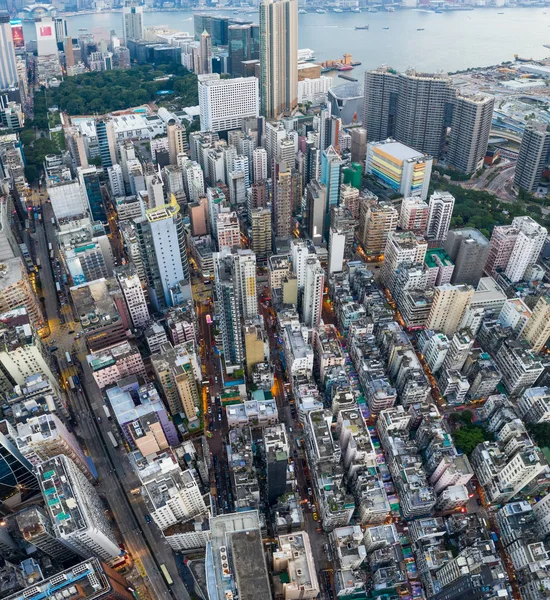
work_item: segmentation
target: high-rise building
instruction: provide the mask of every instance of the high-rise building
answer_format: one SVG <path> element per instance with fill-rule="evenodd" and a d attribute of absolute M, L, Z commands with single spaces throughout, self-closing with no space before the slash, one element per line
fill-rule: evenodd
<path fill-rule="evenodd" d="M 172 289 L 183 280 L 189 280 L 189 267 L 187 255 L 184 226 L 179 206 L 175 199 L 169 204 L 147 210 L 145 218 L 135 219 L 136 235 L 139 244 L 140 252 L 146 275 L 150 300 L 156 308 L 169 306 L 173 305 Z"/>
<path fill-rule="evenodd" d="M 259 115 L 258 92 L 258 80 L 254 77 L 247 77 L 231 79 L 220 79 L 218 73 L 199 77 L 199 102 L 201 131 L 224 131 L 241 128 L 244 120 L 248 118 L 255 118 Z"/>
<path fill-rule="evenodd" d="M 537 190 L 543 170 L 547 164 L 550 153 L 550 129 L 547 124 L 530 122 L 525 126 L 521 142 L 514 178 L 514 185 L 519 188 L 531 192 Z"/>
<path fill-rule="evenodd" d="M 459 327 L 465 311 L 474 293 L 474 287 L 467 285 L 461 285 L 443 284 L 443 285 L 435 287 L 432 305 L 426 324 L 426 328 L 442 332 L 448 337 L 453 336 Z"/>
<path fill-rule="evenodd" d="M 293 239 L 291 242 L 291 253 L 292 269 L 297 278 L 298 286 L 298 292 L 301 294 L 304 288 L 306 280 L 306 270 L 305 272 L 307 258 L 310 254 L 310 249 L 307 242 L 302 239 Z"/>
<path fill-rule="evenodd" d="M 78 167 L 78 175 L 82 194 L 86 201 L 93 221 L 100 221 L 106 223 L 107 219 L 98 172 L 98 170 L 95 166 L 86 168 Z"/>
<path fill-rule="evenodd" d="M 351 161 L 363 164 L 366 156 L 367 136 L 367 130 L 363 127 L 354 127 L 351 131 Z"/>
<path fill-rule="evenodd" d="M 254 35 L 256 27 L 251 24 L 233 24 L 228 27 L 228 72 L 234 77 L 241 77 L 245 76 L 245 69 L 242 61 L 259 60 L 259 52 L 258 41 Z"/>
<path fill-rule="evenodd" d="M 252 319 L 258 315 L 258 305 L 256 289 L 256 256 L 252 250 L 246 249 L 238 249 L 234 255 L 236 282 L 241 305 L 241 312 L 243 320 Z"/>
<path fill-rule="evenodd" d="M 399 213 L 391 203 L 381 202 L 371 198 L 360 198 L 358 239 L 367 255 L 379 255 L 383 253 L 389 236 L 397 227 L 399 217 Z"/>
<path fill-rule="evenodd" d="M 486 151 L 494 103 L 494 99 L 485 97 L 468 97 L 460 95 L 448 75 L 419 73 L 412 70 L 400 74 L 387 66 L 365 73 L 365 99 L 363 125 L 367 130 L 368 141 L 377 141 L 391 137 L 428 155 L 440 157 L 444 150 L 447 128 L 451 126 L 451 133 L 448 154 L 451 166 L 469 173 L 473 172 Z"/>
<path fill-rule="evenodd" d="M 329 276 L 333 273 L 342 271 L 343 269 L 346 243 L 346 232 L 344 229 L 331 226 L 329 232 L 328 266 L 328 270 Z"/>
<path fill-rule="evenodd" d="M 200 164 L 194 161 L 189 160 L 184 162 L 183 167 L 183 175 L 185 191 L 189 202 L 198 202 L 201 195 L 204 194 L 205 189 L 204 184 L 204 174 Z"/>
<path fill-rule="evenodd" d="M 513 218 L 512 226 L 518 230 L 518 235 L 509 259 L 505 272 L 506 277 L 513 283 L 523 280 L 525 272 L 528 267 L 536 262 L 547 237 L 547 229 L 540 225 L 529 216 Z"/>
<path fill-rule="evenodd" d="M 545 295 L 540 297 L 533 310 L 532 314 L 528 320 L 520 336 L 527 341 L 531 346 L 534 352 L 540 352 L 545 345 L 550 335 L 550 297 Z"/>
<path fill-rule="evenodd" d="M 222 212 L 218 215 L 216 228 L 218 247 L 220 251 L 225 247 L 231 249 L 234 247 L 240 247 L 241 243 L 239 222 L 237 214 L 234 212 Z"/>
<path fill-rule="evenodd" d="M 268 119 L 277 119 L 284 113 L 291 112 L 297 105 L 298 72 L 297 68 L 298 56 L 298 0 L 263 0 L 259 7 L 260 27 L 260 86 L 261 114 Z"/>
<path fill-rule="evenodd" d="M 322 306 L 324 290 L 324 281 L 325 277 L 324 270 L 321 266 L 318 259 L 312 255 L 306 259 L 305 270 L 305 282 L 303 296 L 302 311 L 304 323 L 309 327 L 315 327 L 319 325 L 322 314 Z"/>
<path fill-rule="evenodd" d="M 130 0 L 127 0 L 125 5 L 123 8 L 123 35 L 124 45 L 127 46 L 129 40 L 143 40 L 144 38 L 143 6 L 140 6 Z"/>
<path fill-rule="evenodd" d="M 212 73 L 212 40 L 211 36 L 207 31 L 203 31 L 200 37 L 200 60 L 199 69 L 197 73 L 203 75 Z"/>
<path fill-rule="evenodd" d="M 58 44 L 62 44 L 69 34 L 68 35 L 67 23 L 66 19 L 60 17 L 54 19 L 54 23 L 56 38 Z"/>
<path fill-rule="evenodd" d="M 38 494 L 40 488 L 32 465 L 18 449 L 14 441 L 15 432 L 7 421 L 0 421 L 0 514 L 6 514 L 12 511 L 16 506 Z"/>
<path fill-rule="evenodd" d="M 519 234 L 519 230 L 513 225 L 495 226 L 491 237 L 488 255 L 484 270 L 490 276 L 495 277 L 500 272 L 504 271 L 507 267 Z"/>
<path fill-rule="evenodd" d="M 417 265 L 423 265 L 428 245 L 424 237 L 420 236 L 408 231 L 402 232 L 393 232 L 388 235 L 386 245 L 384 251 L 384 263 L 381 270 L 380 276 L 383 283 L 393 294 L 393 288 L 396 277 L 396 272 L 399 267 L 411 267 Z"/>
<path fill-rule="evenodd" d="M 323 235 L 325 224 L 325 215 L 327 200 L 327 189 L 325 185 L 320 183 L 316 180 L 312 180 L 306 187 L 307 225 L 307 232 L 314 245 L 320 246 L 324 240 Z"/>
<path fill-rule="evenodd" d="M 71 550 L 84 558 L 97 557 L 104 560 L 108 560 L 119 555 L 120 550 L 105 514 L 104 506 L 96 490 L 81 472 L 71 459 L 63 455 L 59 455 L 44 462 L 37 466 L 37 473 L 42 493 L 53 524 L 56 537 Z"/>
<path fill-rule="evenodd" d="M 14 87 L 18 81 L 18 77 L 16 65 L 16 57 L 12 34 L 12 29 L 9 15 L 0 15 L 0 88 L 2 90 Z"/>
<path fill-rule="evenodd" d="M 482 275 L 489 251 L 489 242 L 479 230 L 471 228 L 465 228 L 463 229 L 456 229 L 449 231 L 446 239 L 444 248 L 448 255 L 455 265 L 451 281 L 454 284 L 462 283 L 477 286 Z"/>
<path fill-rule="evenodd" d="M 418 196 L 424 201 L 427 197 L 433 162 L 433 158 L 392 138 L 388 138 L 383 141 L 368 143 L 365 167 L 366 173 L 372 175 L 405 197 Z"/>
<path fill-rule="evenodd" d="M 226 367 L 240 366 L 244 359 L 244 346 L 241 323 L 242 319 L 240 298 L 234 259 L 233 255 L 227 250 L 214 254 L 216 292 L 220 308 L 219 312 L 224 356 Z"/>
<path fill-rule="evenodd" d="M 111 167 L 117 163 L 117 149 L 113 121 L 110 119 L 103 118 L 96 121 L 96 132 L 102 166 L 105 172 Z"/>
<path fill-rule="evenodd" d="M 354 219 L 357 220 L 359 216 L 359 201 L 360 191 L 355 187 L 351 185 L 347 184 L 341 184 L 340 189 L 340 202 L 339 206 L 344 207 L 350 211 Z"/>
<path fill-rule="evenodd" d="M 399 219 L 399 227 L 406 231 L 411 231 L 421 235 L 425 235 L 428 222 L 429 208 L 428 204 L 425 201 L 418 197 L 406 197 L 402 200 Z"/>
<path fill-rule="evenodd" d="M 482 95 L 468 96 L 457 95 L 454 105 L 447 159 L 449 166 L 467 174 L 473 173 L 482 166 L 486 152 L 492 123 L 493 110 L 495 101 L 495 97 Z"/>
<path fill-rule="evenodd" d="M 116 276 L 123 294 L 130 317 L 134 328 L 143 328 L 151 321 L 145 297 L 140 279 L 134 267 L 117 269 Z"/>
<path fill-rule="evenodd" d="M 187 148 L 187 137 L 185 127 L 181 126 L 176 123 L 168 123 L 167 128 L 167 133 L 169 149 L 170 165 L 177 165 L 177 156 L 186 152 Z"/>
<path fill-rule="evenodd" d="M 47 188 L 48 194 L 55 217 L 58 220 L 67 217 L 84 216 L 89 209 L 86 198 L 81 188 L 80 181 L 69 178 L 47 178 Z"/>
<path fill-rule="evenodd" d="M 43 17 L 35 22 L 37 41 L 37 52 L 38 56 L 54 56 L 57 60 L 57 54 L 58 50 L 54 24 L 52 17 Z"/>
<path fill-rule="evenodd" d="M 266 180 L 268 176 L 268 168 L 267 153 L 264 147 L 257 147 L 253 152 L 253 175 L 255 183 L 261 182 Z"/>
<path fill-rule="evenodd" d="M 109 184 L 111 192 L 112 197 L 115 198 L 125 197 L 125 192 L 124 177 L 121 165 L 116 164 L 112 166 L 107 169 L 109 180 Z"/>
<path fill-rule="evenodd" d="M 293 172 L 286 163 L 275 163 L 273 177 L 273 229 L 275 237 L 283 238 L 287 238 L 291 236 L 292 222 L 293 192 Z"/>
<path fill-rule="evenodd" d="M 250 246 L 256 256 L 259 263 L 264 264 L 271 253 L 272 249 L 272 239 L 271 221 L 272 217 L 270 209 L 260 207 L 251 209 L 250 215 L 251 227 Z"/>
<path fill-rule="evenodd" d="M 333 206 L 338 206 L 340 202 L 340 184 L 342 164 L 343 162 L 339 154 L 332 145 L 323 151 L 321 157 L 321 182 L 326 188 L 326 206 L 324 220 L 323 236 L 326 240 L 330 219 L 330 208 Z"/>
<path fill-rule="evenodd" d="M 434 191 L 429 200 L 429 209 L 428 220 L 426 228 L 426 236 L 429 241 L 441 243 L 446 240 L 451 221 L 453 211 L 455 202 L 455 198 L 448 192 L 444 192 Z"/>

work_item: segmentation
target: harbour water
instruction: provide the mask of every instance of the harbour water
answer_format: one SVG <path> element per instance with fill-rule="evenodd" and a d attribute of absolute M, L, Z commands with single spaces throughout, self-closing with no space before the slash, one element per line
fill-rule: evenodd
<path fill-rule="evenodd" d="M 540 59 L 550 54 L 543 44 L 550 44 L 550 8 L 534 7 L 530 8 L 481 8 L 470 11 L 455 11 L 440 13 L 423 10 L 398 10 L 394 12 L 358 13 L 347 12 L 319 14 L 313 11 L 299 15 L 299 47 L 314 49 L 317 60 L 337 59 L 347 52 L 352 54 L 354 59 L 363 64 L 350 73 L 357 77 L 364 70 L 387 64 L 399 70 L 414 68 L 428 72 L 461 70 L 473 67 L 491 65 L 514 59 L 514 54 L 527 58 Z M 96 27 L 121 33 L 122 14 L 118 12 L 78 15 L 67 18 L 69 33 L 76 37 L 83 28 L 93 32 Z M 165 25 L 179 30 L 193 32 L 193 13 L 188 11 L 156 11 L 145 13 L 145 25 Z M 221 11 L 217 14 L 257 21 L 257 13 L 242 13 L 234 14 L 230 11 Z M 25 39 L 35 39 L 33 23 L 24 23 Z M 369 30 L 356 30 L 354 26 L 369 25 Z"/>

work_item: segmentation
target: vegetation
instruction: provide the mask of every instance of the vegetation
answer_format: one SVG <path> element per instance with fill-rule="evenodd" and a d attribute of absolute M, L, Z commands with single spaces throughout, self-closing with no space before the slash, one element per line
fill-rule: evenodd
<path fill-rule="evenodd" d="M 545 422 L 541 423 L 528 423 L 526 426 L 528 432 L 539 447 L 543 448 L 550 447 L 550 422 Z"/>
<path fill-rule="evenodd" d="M 456 448 L 469 456 L 478 444 L 487 441 L 491 441 L 495 438 L 491 433 L 486 430 L 479 424 L 467 424 L 453 431 L 453 436 Z"/>
<path fill-rule="evenodd" d="M 468 425 L 472 423 L 473 414 L 470 410 L 465 410 L 461 412 L 454 412 L 449 415 L 449 420 L 454 423 L 461 423 L 465 425 Z"/>
<path fill-rule="evenodd" d="M 66 78 L 60 86 L 50 92 L 53 96 L 53 104 L 57 104 L 60 110 L 67 112 L 71 115 L 102 113 L 120 110 L 139 105 L 159 99 L 157 92 L 164 90 L 171 91 L 180 98 L 181 105 L 186 106 L 198 104 L 197 77 L 179 64 L 159 65 L 160 66 L 145 65 L 126 70 L 113 70 L 87 73 L 73 77 Z"/>

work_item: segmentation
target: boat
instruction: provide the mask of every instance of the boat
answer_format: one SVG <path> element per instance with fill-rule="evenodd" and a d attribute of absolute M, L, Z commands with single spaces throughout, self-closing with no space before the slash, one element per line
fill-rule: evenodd
<path fill-rule="evenodd" d="M 87 31 L 87 28 L 79 28 L 78 31 Z"/>
<path fill-rule="evenodd" d="M 342 79 L 353 82 L 357 82 L 358 80 L 357 78 L 347 75 L 340 73 L 339 75 L 338 73 L 338 78 L 342 78 Z"/>
<path fill-rule="evenodd" d="M 333 11 L 335 13 L 343 13 L 344 11 L 342 9 L 338 8 L 334 8 Z"/>
<path fill-rule="evenodd" d="M 372 13 L 378 12 L 376 11 L 378 10 L 374 7 L 369 7 L 367 11 L 367 12 Z"/>
<path fill-rule="evenodd" d="M 321 69 L 321 73 L 328 73 L 333 71 L 337 68 L 335 66 L 332 66 L 328 67 L 322 67 Z"/>
<path fill-rule="evenodd" d="M 326 10 L 321 8 L 317 9 L 316 8 L 316 13 L 321 14 L 326 14 Z"/>
<path fill-rule="evenodd" d="M 389 12 L 395 12 L 395 8 L 391 6 L 387 7 L 386 6 L 386 11 Z"/>
<path fill-rule="evenodd" d="M 298 12 L 298 14 L 307 14 L 307 11 L 304 9 L 299 9 Z"/>
<path fill-rule="evenodd" d="M 356 7 L 355 7 L 351 9 L 351 12 L 357 13 L 361 13 L 361 12 L 360 8 Z"/>
<path fill-rule="evenodd" d="M 353 61 L 350 63 L 353 67 L 360 66 L 361 66 L 362 63 L 359 61 Z"/>
<path fill-rule="evenodd" d="M 336 68 L 337 71 L 348 71 L 353 70 L 353 66 L 349 65 L 342 64 L 338 64 Z"/>
<path fill-rule="evenodd" d="M 363 26 L 355 26 L 355 30 L 369 30 L 369 25 L 365 25 Z"/>
<path fill-rule="evenodd" d="M 426 29 L 422 28 L 417 28 L 417 31 L 423 31 Z"/>
<path fill-rule="evenodd" d="M 499 15 L 503 15 L 505 13 L 503 12 L 498 12 L 497 14 Z"/>
<path fill-rule="evenodd" d="M 385 30 L 389 30 L 391 28 L 387 27 L 382 28 Z"/>
<path fill-rule="evenodd" d="M 443 14 L 443 11 L 440 9 L 438 9 L 434 11 L 436 14 Z"/>

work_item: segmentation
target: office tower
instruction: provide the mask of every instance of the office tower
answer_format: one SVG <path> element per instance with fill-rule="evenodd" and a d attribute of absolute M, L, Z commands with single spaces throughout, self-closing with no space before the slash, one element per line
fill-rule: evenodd
<path fill-rule="evenodd" d="M 403 267 L 422 266 L 425 259 L 428 245 L 424 237 L 420 236 L 408 231 L 400 232 L 393 232 L 388 234 L 386 245 L 384 251 L 384 262 L 380 274 L 381 281 L 393 294 L 393 289 L 397 271 L 399 267 Z"/>
<path fill-rule="evenodd" d="M 261 182 L 266 180 L 268 176 L 268 168 L 267 153 L 264 147 L 257 147 L 253 152 L 253 174 L 255 183 Z"/>
<path fill-rule="evenodd" d="M 478 168 L 482 167 L 487 148 L 492 121 L 495 98 L 491 96 L 466 96 L 458 95 L 454 104 L 447 162 L 449 166 L 467 174 L 474 173 Z"/>
<path fill-rule="evenodd" d="M 340 183 L 342 164 L 343 162 L 340 156 L 333 146 L 329 146 L 326 150 L 323 150 L 321 157 L 321 184 L 326 185 L 326 203 L 324 231 L 328 231 L 330 215 L 330 207 L 339 205 L 340 195 Z"/>
<path fill-rule="evenodd" d="M 116 164 L 108 168 L 109 185 L 110 187 L 112 197 L 114 198 L 125 197 L 125 190 L 124 179 L 122 169 L 120 165 Z"/>
<path fill-rule="evenodd" d="M 239 298 L 237 277 L 234 258 L 230 251 L 226 249 L 224 251 L 214 254 L 216 292 L 220 308 L 220 324 L 221 328 L 224 358 L 226 366 L 240 366 L 244 359 L 244 346 L 241 323 L 242 319 L 240 298 Z"/>
<path fill-rule="evenodd" d="M 260 27 L 260 84 L 261 114 L 268 119 L 278 119 L 283 113 L 292 112 L 297 105 L 297 89 L 298 77 L 297 68 L 298 46 L 298 0 L 263 0 L 259 7 Z"/>
<path fill-rule="evenodd" d="M 518 235 L 509 259 L 505 274 L 508 279 L 513 283 L 523 280 L 526 269 L 532 264 L 536 263 L 545 241 L 547 237 L 547 229 L 538 224 L 531 217 L 526 216 L 513 218 L 512 226 L 518 230 Z"/>
<path fill-rule="evenodd" d="M 530 192 L 536 191 L 538 187 L 542 173 L 548 162 L 550 151 L 550 129 L 547 124 L 536 122 L 530 122 L 525 126 L 522 138 L 514 176 L 514 185 L 518 188 Z"/>
<path fill-rule="evenodd" d="M 250 171 L 248 157 L 241 155 L 236 155 L 233 161 L 233 172 L 241 171 L 244 175 L 244 185 L 246 191 L 250 186 Z"/>
<path fill-rule="evenodd" d="M 203 75 L 212 73 L 212 40 L 210 35 L 207 31 L 203 31 L 200 37 L 200 65 L 199 70 L 197 74 Z"/>
<path fill-rule="evenodd" d="M 290 237 L 292 228 L 293 186 L 293 174 L 287 163 L 275 163 L 272 176 L 273 182 L 273 229 L 275 237 L 280 238 L 286 238 Z"/>
<path fill-rule="evenodd" d="M 124 45 L 128 46 L 128 40 L 143 40 L 144 38 L 143 6 L 134 5 L 130 0 L 126 0 L 125 6 L 123 8 L 123 35 Z"/>
<path fill-rule="evenodd" d="M 258 48 L 253 36 L 254 25 L 250 24 L 233 24 L 228 27 L 228 72 L 234 77 L 241 77 L 245 76 L 245 71 L 243 61 L 258 60 L 259 56 Z"/>
<path fill-rule="evenodd" d="M 53 21 L 51 17 L 44 17 L 35 22 L 37 45 L 37 52 L 38 56 L 54 56 L 56 59 L 58 51 L 54 25 Z"/>
<path fill-rule="evenodd" d="M 308 236 L 316 246 L 322 245 L 323 239 L 323 233 L 325 225 L 325 215 L 327 200 L 327 189 L 325 185 L 313 179 L 306 187 L 307 227 Z"/>
<path fill-rule="evenodd" d="M 119 284 L 134 328 L 144 328 L 151 320 L 141 282 L 135 267 L 129 265 L 124 268 L 117 269 L 116 276 Z"/>
<path fill-rule="evenodd" d="M 246 249 L 238 249 L 234 254 L 236 283 L 241 305 L 241 315 L 244 320 L 255 318 L 258 314 L 258 304 L 256 290 L 256 256 L 252 250 Z"/>
<path fill-rule="evenodd" d="M 333 273 L 342 271 L 343 269 L 346 241 L 346 232 L 344 229 L 331 226 L 329 232 L 328 266 L 328 270 L 329 276 Z"/>
<path fill-rule="evenodd" d="M 56 537 L 50 518 L 40 506 L 31 506 L 21 510 L 9 518 L 17 527 L 19 534 L 27 544 L 34 546 L 53 559 L 62 562 L 75 559 L 77 555 L 71 553 L 67 547 Z"/>
<path fill-rule="evenodd" d="M 40 489 L 32 464 L 27 460 L 17 447 L 14 440 L 15 432 L 7 421 L 0 421 L 0 515 L 9 513 L 18 505 L 39 493 Z"/>
<path fill-rule="evenodd" d="M 82 193 L 87 203 L 92 221 L 99 221 L 106 223 L 107 219 L 97 168 L 93 166 L 85 169 L 81 167 L 77 170 Z"/>
<path fill-rule="evenodd" d="M 184 280 L 189 280 L 189 269 L 185 238 L 185 232 L 179 205 L 175 200 L 169 204 L 147 210 L 145 218 L 135 219 L 136 235 L 142 260 L 145 270 L 150 300 L 155 308 L 173 306 L 172 292 L 174 287 Z"/>
<path fill-rule="evenodd" d="M 259 207 L 257 208 L 252 208 L 249 213 L 251 226 L 250 247 L 256 255 L 259 263 L 264 265 L 272 250 L 271 210 L 267 208 Z"/>
<path fill-rule="evenodd" d="M 44 462 L 37 466 L 37 474 L 42 492 L 54 527 L 56 537 L 71 550 L 84 558 L 97 557 L 104 560 L 108 560 L 120 554 L 120 549 L 113 534 L 108 520 L 104 513 L 104 505 L 95 489 L 70 458 L 60 455 Z"/>
<path fill-rule="evenodd" d="M 360 127 L 351 129 L 351 162 L 357 162 L 363 164 L 366 156 L 367 138 L 367 130 L 363 127 Z"/>
<path fill-rule="evenodd" d="M 405 197 L 418 196 L 424 201 L 427 196 L 433 162 L 433 158 L 422 153 L 417 150 L 391 138 L 388 138 L 381 142 L 368 142 L 365 169 L 366 173 L 372 175 Z"/>
<path fill-rule="evenodd" d="M 504 271 L 507 267 L 519 234 L 519 230 L 514 225 L 506 225 L 502 226 L 496 226 L 493 230 L 490 243 L 487 261 L 484 269 L 486 273 L 494 277 L 500 272 Z"/>
<path fill-rule="evenodd" d="M 303 294 L 302 310 L 303 320 L 307 327 L 315 327 L 319 325 L 322 314 L 322 305 L 324 290 L 324 284 L 325 276 L 324 271 L 316 257 L 312 255 L 307 258 L 305 262 L 305 282 Z"/>
<path fill-rule="evenodd" d="M 397 228 L 399 216 L 398 212 L 391 203 L 381 202 L 371 198 L 360 198 L 359 213 L 359 222 L 358 239 L 362 246 L 366 254 L 370 256 L 383 254 L 389 235 Z"/>
<path fill-rule="evenodd" d="M 428 220 L 426 228 L 426 236 L 428 240 L 439 243 L 445 242 L 450 225 L 455 202 L 455 198 L 448 192 L 444 192 L 434 191 L 429 200 L 429 209 Z"/>
<path fill-rule="evenodd" d="M 218 17 L 207 14 L 194 14 L 194 22 L 195 40 L 199 41 L 201 33 L 206 30 L 212 37 L 212 44 L 218 46 L 226 46 L 228 43 L 228 28 L 230 20 L 229 17 Z"/>
<path fill-rule="evenodd" d="M 161 345 L 159 351 L 151 357 L 151 363 L 156 379 L 160 386 L 171 414 L 175 415 L 183 411 L 187 419 L 193 421 L 197 418 L 200 396 L 197 378 L 200 374 L 200 369 L 194 351 L 194 342 L 173 346 L 168 342 Z"/>
<path fill-rule="evenodd" d="M 406 197 L 402 200 L 399 219 L 399 227 L 404 230 L 413 232 L 421 235 L 425 235 L 428 222 L 429 208 L 428 204 L 418 197 Z"/>
<path fill-rule="evenodd" d="M 345 236 L 344 251 L 344 258 L 350 260 L 353 254 L 353 246 L 355 239 L 355 231 L 357 223 L 350 210 L 342 204 L 340 206 L 331 208 L 330 217 L 330 227 L 342 232 Z"/>
<path fill-rule="evenodd" d="M 258 80 L 254 77 L 230 79 L 220 79 L 218 74 L 199 76 L 199 102 L 201 131 L 224 131 L 241 128 L 245 119 L 258 117 L 259 113 L 258 94 Z"/>
<path fill-rule="evenodd" d="M 234 171 L 229 174 L 227 182 L 229 190 L 229 196 L 231 205 L 236 206 L 243 206 L 246 202 L 246 184 L 244 171 Z"/>
<path fill-rule="evenodd" d="M 449 230 L 444 246 L 445 250 L 455 265 L 451 281 L 452 284 L 462 283 L 476 286 L 483 275 L 483 271 L 488 257 L 490 245 L 488 240 L 479 230 L 471 228 Z"/>
<path fill-rule="evenodd" d="M 101 119 L 96 122 L 96 132 L 101 159 L 102 166 L 105 172 L 110 167 L 117 163 L 117 156 L 116 141 L 113 123 L 112 119 Z"/>
<path fill-rule="evenodd" d="M 442 332 L 449 337 L 453 335 L 457 330 L 467 307 L 474 293 L 474 287 L 467 285 L 461 285 L 443 284 L 445 285 L 435 287 L 432 305 L 426 324 L 426 328 Z"/>
<path fill-rule="evenodd" d="M 167 126 L 167 133 L 169 149 L 170 165 L 177 165 L 177 156 L 186 152 L 187 148 L 187 137 L 185 127 L 181 126 L 176 123 L 169 123 Z"/>
<path fill-rule="evenodd" d="M 18 77 L 16 65 L 16 57 L 9 15 L 2 15 L 0 18 L 0 89 L 4 90 L 16 86 L 18 81 Z"/>
<path fill-rule="evenodd" d="M 54 24 L 55 30 L 56 40 L 58 44 L 62 44 L 68 36 L 67 21 L 63 18 L 54 18 Z"/>
<path fill-rule="evenodd" d="M 521 338 L 526 340 L 531 346 L 534 352 L 538 353 L 543 349 L 550 335 L 550 298 L 546 295 L 540 297 L 535 306 L 532 313 L 525 326 L 521 334 Z"/>
<path fill-rule="evenodd" d="M 92 558 L 60 572 L 46 579 L 37 579 L 25 584 L 27 587 L 13 595 L 9 596 L 9 600 L 18 600 L 22 598 L 26 600 L 41 600 L 54 595 L 67 600 L 120 600 L 132 600 L 134 596 L 125 578 L 117 572 L 95 558 Z"/>
<path fill-rule="evenodd" d="M 240 230 L 238 217 L 236 212 L 232 211 L 233 212 L 222 212 L 218 214 L 216 222 L 216 236 L 220 252 L 225 247 L 230 249 L 241 246 Z"/>

